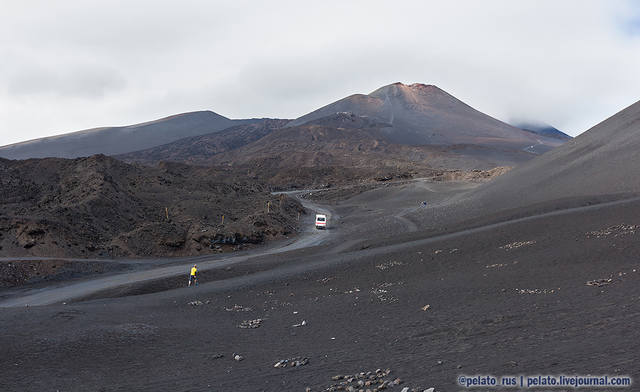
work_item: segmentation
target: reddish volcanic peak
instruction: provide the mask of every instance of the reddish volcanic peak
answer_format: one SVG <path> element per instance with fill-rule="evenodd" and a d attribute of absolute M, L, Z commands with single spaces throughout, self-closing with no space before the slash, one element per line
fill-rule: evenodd
<path fill-rule="evenodd" d="M 398 86 L 410 88 L 433 88 L 433 87 L 437 88 L 437 86 L 429 84 L 419 83 L 406 84 L 401 82 L 395 82 L 385 87 L 392 86 Z"/>
<path fill-rule="evenodd" d="M 375 91 L 389 89 L 410 90 L 416 92 L 416 91 L 433 92 L 445 92 L 437 86 L 431 84 L 415 83 L 409 84 L 405 84 L 401 82 L 396 82 L 389 85 L 382 87 Z"/>
<path fill-rule="evenodd" d="M 400 82 L 398 82 L 382 87 L 372 92 L 370 96 L 383 99 L 390 97 L 400 97 L 412 103 L 420 103 L 425 98 L 442 96 L 451 97 L 446 92 L 434 85 L 429 85 L 418 83 L 407 85 Z"/>
<path fill-rule="evenodd" d="M 478 111 L 436 86 L 420 83 L 406 84 L 397 82 L 379 88 L 368 95 L 353 95 L 332 103 L 300 117 L 287 125 L 295 126 L 340 112 L 350 112 L 360 116 L 366 116 L 388 125 L 384 135 L 388 141 L 398 144 L 421 145 L 455 145 L 462 144 L 506 148 L 516 151 L 526 151 L 530 153 L 540 153 L 562 143 L 557 139 L 548 138 L 518 129 Z"/>

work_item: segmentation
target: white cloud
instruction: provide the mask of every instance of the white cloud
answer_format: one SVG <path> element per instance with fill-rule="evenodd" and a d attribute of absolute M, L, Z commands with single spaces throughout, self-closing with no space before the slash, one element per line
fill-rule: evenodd
<path fill-rule="evenodd" d="M 3 4 L 0 22 L 0 144 L 98 126 L 135 123 L 185 111 L 209 109 L 230 117 L 274 117 L 293 118 L 351 93 L 366 93 L 393 81 L 433 83 L 480 110 L 504 120 L 521 119 L 544 121 L 575 135 L 640 98 L 640 36 L 637 26 L 640 8 L 631 1 L 433 1 L 328 1 L 311 3 L 295 1 L 190 1 L 179 2 L 135 1 L 66 1 L 58 2 L 24 1 Z"/>

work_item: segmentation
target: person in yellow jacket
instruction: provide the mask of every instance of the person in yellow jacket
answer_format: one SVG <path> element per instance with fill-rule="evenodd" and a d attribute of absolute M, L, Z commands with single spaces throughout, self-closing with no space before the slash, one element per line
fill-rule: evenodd
<path fill-rule="evenodd" d="M 191 268 L 188 286 L 190 287 L 192 283 L 195 283 L 195 285 L 198 285 L 197 278 L 197 274 L 198 270 L 197 269 L 197 265 L 193 264 L 195 265 Z"/>

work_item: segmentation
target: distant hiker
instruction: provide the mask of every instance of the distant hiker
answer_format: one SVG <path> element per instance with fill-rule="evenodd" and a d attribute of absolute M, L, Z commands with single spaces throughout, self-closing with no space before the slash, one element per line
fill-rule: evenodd
<path fill-rule="evenodd" d="M 426 207 L 427 206 L 427 202 L 425 201 L 424 201 L 421 203 L 422 207 Z"/>
<path fill-rule="evenodd" d="M 198 285 L 197 278 L 197 274 L 198 270 L 197 269 L 197 265 L 193 264 L 195 265 L 191 268 L 188 286 L 190 287 L 193 281 L 194 284 L 195 282 L 195 285 Z"/>

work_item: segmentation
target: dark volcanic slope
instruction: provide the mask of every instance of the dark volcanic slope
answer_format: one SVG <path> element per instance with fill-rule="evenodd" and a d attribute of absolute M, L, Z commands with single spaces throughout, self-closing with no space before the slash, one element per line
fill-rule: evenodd
<path fill-rule="evenodd" d="M 541 135 L 559 139 L 564 140 L 568 140 L 572 139 L 572 137 L 552 126 L 544 123 L 519 123 L 515 125 L 521 129 Z"/>
<path fill-rule="evenodd" d="M 605 195 L 640 192 L 640 114 L 640 102 L 637 102 L 558 148 L 533 160 L 500 178 L 490 185 L 478 191 L 476 197 L 486 203 L 499 205 L 503 208 L 523 206 L 557 199 L 593 195 Z"/>
<path fill-rule="evenodd" d="M 339 246 L 323 246 L 301 254 L 276 256 L 283 264 L 263 273 L 275 260 L 259 259 L 202 274 L 201 286 L 161 292 L 164 282 L 124 292 L 153 294 L 85 302 L 3 309 L 0 313 L 0 346 L 5 354 L 0 357 L 0 383 L 5 391 L 111 391 L 305 391 L 346 390 L 345 382 L 357 387 L 357 380 L 331 379 L 336 375 L 349 375 L 389 368 L 392 374 L 384 380 L 402 379 L 404 384 L 383 390 L 399 392 L 405 387 L 421 391 L 434 386 L 436 391 L 466 391 L 456 383 L 460 375 L 490 374 L 495 375 L 629 375 L 638 380 L 637 353 L 640 347 L 634 326 L 640 322 L 640 250 L 637 231 L 600 236 L 591 234 L 630 220 L 629 216 L 640 216 L 640 204 L 634 204 L 523 222 L 496 229 L 410 244 L 386 250 L 365 249 L 348 254 L 324 253 Z M 309 363 L 299 367 L 273 367 L 278 361 L 297 357 L 309 358 Z M 631 388 L 597 388 L 593 391 L 635 391 Z M 585 284 L 600 279 L 611 282 L 601 287 Z M 239 328 L 256 319 L 259 328 Z M 185 286 L 183 275 L 171 287 Z M 233 359 L 235 352 L 245 358 L 241 362 Z M 202 301 L 200 306 L 188 305 L 194 301 Z"/>
<path fill-rule="evenodd" d="M 208 162 L 212 164 L 244 170 L 277 186 L 293 187 L 351 182 L 361 179 L 414 175 L 429 176 L 445 169 L 488 169 L 530 159 L 531 154 L 522 151 L 510 152 L 479 146 L 448 146 L 445 150 L 440 146 L 414 146 L 391 143 L 385 136 L 386 125 L 368 117 L 358 116 L 352 113 L 341 112 L 311 121 L 302 125 L 277 129 L 260 139 L 234 150 L 212 156 Z"/>
<path fill-rule="evenodd" d="M 446 232 L 453 226 L 473 227 L 520 217 L 626 198 L 640 195 L 640 162 L 639 158 L 640 144 L 640 102 L 637 102 L 556 149 L 523 164 L 503 175 L 470 191 L 453 196 L 445 203 L 434 204 L 432 208 L 416 209 L 410 220 L 419 228 L 415 233 L 400 236 L 388 242 L 405 241 L 409 238 L 422 238 L 437 232 Z M 382 237 L 373 243 L 381 244 L 388 239 Z"/>
<path fill-rule="evenodd" d="M 209 164 L 213 155 L 236 149 L 259 139 L 265 136 L 274 130 L 285 126 L 290 120 L 270 119 L 263 119 L 253 123 L 235 126 L 221 131 L 198 136 L 180 139 L 174 142 L 143 150 L 117 156 L 117 158 L 128 162 L 155 163 L 162 161 L 170 161 L 201 165 Z"/>
<path fill-rule="evenodd" d="M 151 168 L 133 166 L 102 155 L 71 160 L 54 158 L 19 161 L 0 160 L 0 256 L 117 256 L 192 255 L 211 252 L 212 241 L 236 244 L 260 242 L 265 239 L 290 233 L 295 229 L 298 212 L 304 212 L 299 203 L 285 197 L 281 202 L 259 183 L 229 176 L 211 168 L 201 168 L 173 163 Z M 265 212 L 267 200 L 277 207 Z M 222 225 L 222 214 L 226 218 Z"/>
<path fill-rule="evenodd" d="M 233 127 L 219 132 L 181 140 L 161 146 L 118 156 L 125 161 L 151 164 L 163 161 L 170 161 L 209 166 L 220 166 L 259 178 L 279 187 L 317 186 L 329 183 L 340 183 L 399 175 L 411 174 L 430 175 L 434 170 L 459 169 L 489 169 L 499 166 L 510 166 L 530 159 L 535 155 L 523 150 L 510 150 L 474 145 L 436 146 L 417 146 L 392 143 L 387 137 L 387 124 L 371 118 L 341 111 L 297 126 L 285 128 L 286 120 L 265 120 L 247 125 Z"/>
<path fill-rule="evenodd" d="M 175 115 L 149 122 L 129 126 L 96 128 L 23 142 L 0 147 L 0 157 L 11 159 L 19 159 L 52 157 L 73 158 L 98 154 L 115 155 L 144 149 L 168 143 L 182 138 L 200 135 L 217 131 L 236 125 L 243 124 L 255 120 L 232 120 L 210 111 L 201 111 Z"/>
<path fill-rule="evenodd" d="M 254 163 L 258 161 L 270 161 L 270 167 L 277 168 L 343 165 L 354 166 L 375 166 L 402 147 L 398 145 L 394 145 L 383 139 L 381 131 L 384 125 L 370 119 L 349 113 L 338 113 L 315 120 L 307 124 L 295 127 L 288 127 L 276 130 L 262 138 L 237 149 L 212 158 L 212 162 L 219 164 L 233 164 L 238 165 Z"/>
<path fill-rule="evenodd" d="M 400 82 L 383 87 L 367 95 L 357 94 L 347 97 L 294 120 L 290 126 L 299 125 L 338 112 L 352 112 L 358 115 L 366 116 L 388 124 L 385 135 L 389 141 L 401 144 L 421 145 L 425 144 L 440 145 L 468 144 L 517 149 L 535 146 L 530 152 L 544 152 L 560 144 L 559 140 L 529 133 L 504 123 L 476 110 L 435 86 L 419 84 L 405 85 Z"/>

